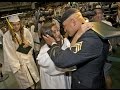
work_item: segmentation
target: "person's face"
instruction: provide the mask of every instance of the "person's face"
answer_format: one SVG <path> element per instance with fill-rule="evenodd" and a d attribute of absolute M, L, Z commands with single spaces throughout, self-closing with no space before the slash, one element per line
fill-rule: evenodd
<path fill-rule="evenodd" d="M 61 36 L 59 28 L 55 25 L 53 25 L 51 29 L 52 31 L 52 33 L 54 37 L 56 40 L 56 41 L 60 41 L 61 40 Z"/>
<path fill-rule="evenodd" d="M 74 19 L 69 19 L 71 20 L 67 20 L 63 22 L 63 27 L 65 32 L 67 32 L 70 37 L 74 36 L 74 35 L 78 29 L 78 22 Z M 80 23 L 79 24 L 80 26 Z"/>
<path fill-rule="evenodd" d="M 97 9 L 95 10 L 96 14 L 94 17 L 95 21 L 101 21 L 103 18 L 103 13 L 101 9 Z"/>
<path fill-rule="evenodd" d="M 17 32 L 20 30 L 20 22 L 12 22 L 13 29 Z"/>

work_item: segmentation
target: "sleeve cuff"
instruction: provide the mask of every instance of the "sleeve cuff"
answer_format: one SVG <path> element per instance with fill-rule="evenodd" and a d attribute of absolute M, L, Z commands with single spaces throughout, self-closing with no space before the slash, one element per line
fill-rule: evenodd
<path fill-rule="evenodd" d="M 56 42 L 52 42 L 51 46 L 58 43 L 56 43 Z"/>

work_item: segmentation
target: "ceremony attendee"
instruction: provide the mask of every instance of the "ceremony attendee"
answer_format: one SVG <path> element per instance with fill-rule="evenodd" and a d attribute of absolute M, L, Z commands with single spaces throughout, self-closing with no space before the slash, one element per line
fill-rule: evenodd
<path fill-rule="evenodd" d="M 39 52 L 40 48 L 40 43 L 39 36 L 38 32 L 33 31 L 35 30 L 35 26 L 33 21 L 31 21 L 33 20 L 29 21 L 30 29 L 31 34 L 32 34 L 34 45 L 33 52 L 33 56 L 36 64 L 36 58 Z"/>
<path fill-rule="evenodd" d="M 39 81 L 39 75 L 38 70 L 34 61 L 32 54 L 32 52 L 34 45 L 32 36 L 30 32 L 27 28 L 23 28 L 23 26 L 21 22 L 19 16 L 18 18 L 18 14 L 11 14 L 13 15 L 8 15 L 6 18 L 8 17 L 8 19 L 6 19 L 8 23 L 9 29 L 4 35 L 3 38 L 3 44 L 4 58 L 3 69 L 3 73 L 10 72 L 12 72 L 14 75 L 19 85 L 20 89 L 25 89 L 30 88 L 34 89 L 35 88 L 35 84 Z M 25 52 L 28 51 L 28 53 Z M 18 49 L 19 47 L 19 51 Z M 29 49 L 30 48 L 32 49 Z"/>
<path fill-rule="evenodd" d="M 40 66 L 40 70 L 41 86 L 42 89 L 70 89 L 71 87 L 71 77 L 70 72 L 65 71 L 65 69 L 62 69 L 55 66 L 53 62 L 49 56 L 47 52 L 50 48 L 46 43 L 45 45 L 45 40 L 44 42 L 42 38 L 40 51 L 37 58 L 39 66 Z M 44 32 L 49 32 L 47 33 L 51 32 L 52 36 L 54 37 L 56 41 L 63 50 L 64 50 L 68 47 L 70 47 L 70 43 L 68 39 L 67 38 L 63 38 L 61 34 L 60 33 L 60 26 L 58 21 L 54 19 L 52 20 L 54 21 L 45 22 L 43 26 L 41 28 L 41 33 L 43 36 Z M 67 74 L 69 75 L 66 75 Z"/>

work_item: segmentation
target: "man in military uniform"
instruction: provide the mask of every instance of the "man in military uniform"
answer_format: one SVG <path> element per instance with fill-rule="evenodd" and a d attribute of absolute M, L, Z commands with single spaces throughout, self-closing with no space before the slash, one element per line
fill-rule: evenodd
<path fill-rule="evenodd" d="M 91 29 L 90 29 L 84 33 L 82 32 L 84 32 L 81 28 L 82 24 L 86 22 L 85 21 L 82 15 L 78 9 L 71 8 L 71 9 L 66 10 L 64 14 L 62 16 L 62 22 L 64 29 L 64 31 L 68 33 L 69 36 L 74 38 L 74 37 L 78 31 L 80 31 L 82 36 L 80 38 L 79 36 L 74 48 L 73 50 L 73 46 L 70 48 L 65 49 L 67 50 L 61 50 L 61 48 L 56 44 L 54 39 L 48 35 L 44 36 L 43 36 L 47 44 L 51 46 L 51 48 L 48 52 L 49 55 L 57 67 L 63 68 L 67 68 L 72 66 L 76 66 L 77 68 L 77 70 L 72 73 L 72 84 L 71 88 L 74 89 L 103 89 L 105 88 L 105 84 L 104 71 L 103 69 L 107 55 L 109 51 L 109 45 L 108 40 L 105 40 L 99 37 L 100 36 L 96 33 Z"/>

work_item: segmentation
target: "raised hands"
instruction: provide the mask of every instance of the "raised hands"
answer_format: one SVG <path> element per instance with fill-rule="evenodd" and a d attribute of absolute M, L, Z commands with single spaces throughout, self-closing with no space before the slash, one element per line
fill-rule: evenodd
<path fill-rule="evenodd" d="M 51 46 L 53 42 L 56 42 L 54 38 L 48 35 L 44 36 L 43 34 L 43 37 L 46 43 Z"/>

